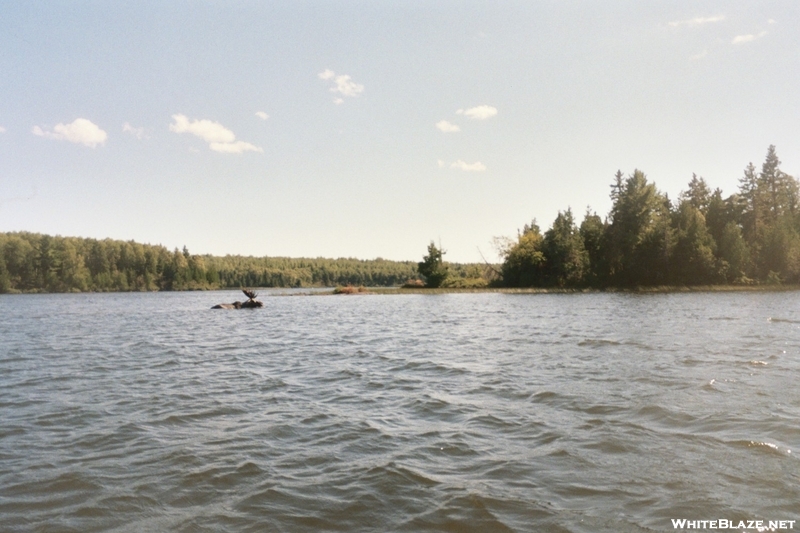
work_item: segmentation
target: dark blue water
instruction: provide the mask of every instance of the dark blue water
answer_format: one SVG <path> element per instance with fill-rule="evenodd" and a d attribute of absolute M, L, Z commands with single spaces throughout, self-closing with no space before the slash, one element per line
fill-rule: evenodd
<path fill-rule="evenodd" d="M 212 312 L 210 305 L 242 298 L 234 292 L 68 295 L 0 295 L 0 531 L 233 532 L 244 531 L 674 531 L 671 519 L 800 520 L 800 293 L 584 294 L 569 295 L 481 294 L 319 296 L 280 296 L 262 293 L 265 309 Z"/>

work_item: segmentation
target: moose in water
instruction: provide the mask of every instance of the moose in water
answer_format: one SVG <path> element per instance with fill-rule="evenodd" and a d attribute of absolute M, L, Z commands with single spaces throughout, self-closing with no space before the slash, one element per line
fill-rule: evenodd
<path fill-rule="evenodd" d="M 251 289 L 242 289 L 242 292 L 248 297 L 248 301 L 242 302 L 236 301 L 231 304 L 224 303 L 213 306 L 212 309 L 232 309 L 255 308 L 260 308 L 264 306 L 263 302 L 256 300 L 258 293 Z"/>

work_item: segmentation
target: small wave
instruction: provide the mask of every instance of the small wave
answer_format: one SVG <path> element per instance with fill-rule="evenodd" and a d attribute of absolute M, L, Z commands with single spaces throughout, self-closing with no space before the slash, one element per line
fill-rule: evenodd
<path fill-rule="evenodd" d="M 422 513 L 412 518 L 408 519 L 401 529 L 415 531 L 491 531 L 501 533 L 514 531 L 496 512 L 499 502 L 482 494 L 470 492 L 466 494 L 460 493 L 449 497 L 436 508 Z M 528 511 L 538 518 L 550 514 L 544 511 L 535 508 Z"/>
<path fill-rule="evenodd" d="M 480 456 L 480 453 L 471 447 L 470 447 L 468 443 L 463 441 L 455 441 L 449 440 L 445 442 L 438 442 L 434 444 L 435 448 L 440 452 L 447 456 L 463 458 L 468 457 L 476 457 Z"/>
<path fill-rule="evenodd" d="M 585 340 L 578 342 L 578 346 L 600 347 L 607 346 L 619 346 L 623 344 L 617 341 L 605 339 L 585 339 Z"/>
<path fill-rule="evenodd" d="M 773 443 L 766 442 L 762 442 L 750 441 L 750 442 L 749 446 L 753 447 L 754 446 L 766 446 L 772 449 L 777 450 L 779 449 L 777 445 Z"/>
<path fill-rule="evenodd" d="M 543 391 L 530 395 L 529 399 L 535 403 L 551 403 L 551 400 L 560 396 L 556 392 L 550 391 Z"/>
<path fill-rule="evenodd" d="M 713 378 L 704 384 L 703 388 L 717 392 L 723 392 L 720 388 L 721 385 L 729 383 L 737 383 L 737 379 L 728 379 L 730 378 L 720 379 Z"/>
<path fill-rule="evenodd" d="M 753 360 L 749 361 L 749 364 L 755 366 L 766 366 L 770 363 L 764 361 L 758 360 Z"/>
<path fill-rule="evenodd" d="M 5 494 L 15 499 L 28 497 L 36 500 L 36 505 L 42 508 L 56 508 L 63 502 L 55 498 L 43 498 L 49 495 L 58 494 L 63 500 L 64 494 L 84 494 L 100 491 L 103 487 L 92 478 L 85 474 L 77 472 L 66 472 L 49 479 L 32 479 L 17 484 L 13 484 L 4 488 Z"/>
<path fill-rule="evenodd" d="M 617 439 L 599 440 L 582 445 L 583 448 L 597 451 L 606 454 L 616 454 L 635 453 L 637 450 L 636 444 L 629 439 Z"/>
<path fill-rule="evenodd" d="M 793 324 L 800 324 L 800 320 L 795 320 L 782 318 L 774 317 L 768 317 L 768 322 L 786 323 Z"/>
<path fill-rule="evenodd" d="M 402 485 L 406 485 L 432 487 L 439 485 L 440 481 L 427 476 L 408 467 L 398 465 L 394 462 L 390 462 L 383 466 L 376 466 L 369 470 L 368 477 L 377 478 L 390 482 L 393 486 L 398 484 Z"/>
<path fill-rule="evenodd" d="M 784 448 L 773 442 L 757 440 L 737 440 L 729 443 L 734 446 L 739 447 L 747 448 L 771 454 L 782 456 L 791 455 L 791 449 Z"/>
<path fill-rule="evenodd" d="M 506 430 L 512 427 L 516 427 L 520 424 L 507 421 L 490 414 L 482 414 L 470 418 L 467 422 L 467 426 L 476 425 L 479 427 L 495 430 Z"/>
<path fill-rule="evenodd" d="M 181 414 L 174 414 L 160 420 L 153 421 L 153 425 L 185 425 L 217 417 L 239 415 L 247 414 L 246 410 L 238 408 L 229 407 L 202 411 L 204 412 Z"/>
<path fill-rule="evenodd" d="M 696 417 L 686 413 L 678 411 L 674 411 L 659 405 L 648 405 L 640 408 L 635 414 L 635 419 L 642 419 L 651 421 L 666 427 L 674 428 L 679 427 L 684 427 L 694 422 Z"/>
<path fill-rule="evenodd" d="M 446 365 L 429 361 L 408 361 L 404 366 L 402 370 L 427 371 L 431 371 L 448 375 L 459 375 L 470 374 L 469 370 L 456 366 L 446 366 Z"/>

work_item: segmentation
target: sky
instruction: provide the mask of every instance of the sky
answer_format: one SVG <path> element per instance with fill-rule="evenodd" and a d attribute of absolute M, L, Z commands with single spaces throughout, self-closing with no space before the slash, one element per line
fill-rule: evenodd
<path fill-rule="evenodd" d="M 0 231 L 27 231 L 56 235 L 129 240 L 188 249 L 196 254 L 419 260 L 432 240 L 446 249 L 445 260 L 460 262 L 496 261 L 492 238 L 513 236 L 534 218 L 546 230 L 560 211 L 571 208 L 579 222 L 588 208 L 605 217 L 610 209 L 609 187 L 618 168 L 627 175 L 639 168 L 674 200 L 695 173 L 727 195 L 735 192 L 748 161 L 760 166 L 769 145 L 775 144 L 785 172 L 800 178 L 800 3 L 794 1 L 421 1 L 172 1 L 0 1 Z"/>

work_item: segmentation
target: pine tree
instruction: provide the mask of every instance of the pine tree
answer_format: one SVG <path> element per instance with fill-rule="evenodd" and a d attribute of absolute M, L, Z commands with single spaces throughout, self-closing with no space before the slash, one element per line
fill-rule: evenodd
<path fill-rule="evenodd" d="M 424 256 L 422 262 L 418 263 L 418 273 L 426 279 L 426 286 L 430 288 L 439 288 L 448 276 L 448 267 L 443 262 L 443 256 L 447 251 L 437 248 L 432 240 L 428 247 L 428 255 Z"/>
<path fill-rule="evenodd" d="M 561 287 L 570 286 L 577 286 L 583 283 L 589 267 L 589 257 L 582 238 L 575 224 L 571 209 L 564 212 L 559 212 L 550 230 L 545 233 L 542 249 L 544 258 L 545 278 L 545 284 Z"/>

